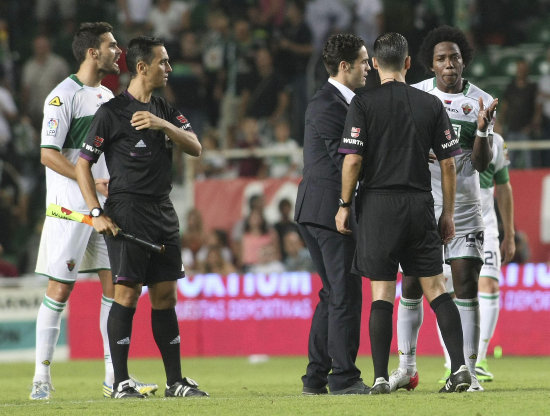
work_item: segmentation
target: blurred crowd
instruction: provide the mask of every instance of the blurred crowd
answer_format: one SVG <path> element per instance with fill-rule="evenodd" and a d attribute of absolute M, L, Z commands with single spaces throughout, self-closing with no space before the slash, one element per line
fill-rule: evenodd
<path fill-rule="evenodd" d="M 464 29 L 477 49 L 482 50 L 490 44 L 510 45 L 525 41 L 530 23 L 550 12 L 550 1 L 517 2 L 509 0 L 496 0 L 489 3 L 478 0 L 115 0 L 3 0 L 0 4 L 0 247 L 0 258 L 10 262 L 22 273 L 33 271 L 44 200 L 44 169 L 40 162 L 40 136 L 44 100 L 49 91 L 77 67 L 71 51 L 72 36 L 80 23 L 86 21 L 107 21 L 114 25 L 116 37 L 122 50 L 132 37 L 144 34 L 165 39 L 173 71 L 163 95 L 189 119 L 204 147 L 203 157 L 188 170 L 179 152 L 175 154 L 175 180 L 181 184 L 189 171 L 195 179 L 249 177 L 299 177 L 301 173 L 301 154 L 304 114 L 309 97 L 328 77 L 319 57 L 325 40 L 331 33 L 352 31 L 362 36 L 369 50 L 378 35 L 388 30 L 403 33 L 409 40 L 413 64 L 407 80 L 415 83 L 426 76 L 414 62 L 416 51 L 424 34 L 437 25 L 450 24 Z M 185 249 L 193 254 L 192 267 L 198 270 L 265 267 L 280 267 L 300 261 L 302 249 L 298 245 L 295 231 L 288 236 L 275 233 L 258 213 L 243 221 L 242 230 L 229 238 L 216 230 L 200 236 L 200 247 L 193 237 Z M 537 83 L 521 82 L 518 64 L 518 78 L 503 97 L 507 124 L 502 127 L 512 140 L 521 140 L 535 136 L 550 139 L 550 75 L 540 78 Z M 123 91 L 129 81 L 123 56 L 120 76 L 108 76 L 103 83 L 117 93 Z M 535 161 L 522 162 L 524 167 L 550 166 L 548 152 Z M 367 89 L 379 83 L 374 70 L 368 77 Z M 259 156 L 246 150 L 269 149 L 269 154 Z M 218 150 L 244 151 L 229 158 Z M 226 239 L 231 250 L 217 249 Z M 520 112 L 526 119 L 514 123 Z M 523 98 L 521 103 L 514 99 L 519 93 Z"/>

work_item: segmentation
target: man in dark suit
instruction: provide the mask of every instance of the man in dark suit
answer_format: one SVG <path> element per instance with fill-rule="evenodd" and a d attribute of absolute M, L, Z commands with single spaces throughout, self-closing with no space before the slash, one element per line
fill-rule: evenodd
<path fill-rule="evenodd" d="M 302 393 L 308 395 L 327 394 L 327 384 L 332 394 L 368 394 L 369 388 L 362 382 L 360 370 L 356 367 L 355 362 L 359 346 L 362 298 L 362 283 L 360 275 L 350 272 L 356 244 L 354 234 L 347 236 L 338 233 L 335 223 L 335 215 L 340 206 L 350 206 L 352 201 L 341 201 L 341 168 L 344 155 L 337 153 L 343 130 L 348 107 L 354 95 L 353 89 L 364 87 L 369 66 L 367 50 L 359 37 L 349 34 L 335 34 L 328 39 L 323 50 L 323 62 L 330 76 L 328 82 L 320 88 L 309 103 L 305 118 L 304 157 L 304 174 L 298 190 L 295 213 L 295 220 L 310 252 L 317 271 L 322 279 L 323 287 L 319 294 L 320 299 L 314 314 L 310 331 L 308 352 L 309 360 L 306 373 L 302 378 L 303 386 Z"/>

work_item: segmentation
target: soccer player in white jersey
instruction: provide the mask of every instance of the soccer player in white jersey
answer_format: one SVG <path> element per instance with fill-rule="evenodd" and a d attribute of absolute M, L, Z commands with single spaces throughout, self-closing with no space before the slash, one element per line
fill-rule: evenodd
<path fill-rule="evenodd" d="M 460 313 L 463 331 L 465 361 L 472 375 L 472 383 L 468 391 L 483 391 L 475 375 L 475 368 L 480 334 L 479 319 L 478 281 L 483 259 L 483 248 L 484 228 L 482 218 L 479 173 L 487 169 L 492 158 L 491 139 L 494 114 L 498 101 L 462 77 L 463 69 L 471 62 L 473 51 L 463 33 L 458 29 L 447 26 L 441 26 L 431 31 L 424 39 L 419 52 L 419 60 L 426 69 L 436 76 L 413 86 L 436 96 L 443 102 L 464 153 L 454 158 L 457 168 L 457 183 L 455 205 L 455 221 L 456 235 L 451 242 L 445 245 L 445 262 L 450 264 L 456 297 L 455 301 Z M 400 364 L 390 377 L 391 390 L 401 388 L 413 389 L 418 383 L 418 374 L 416 370 L 416 348 L 418 333 L 423 318 L 422 291 L 416 280 L 404 275 L 402 283 L 402 296 L 398 309 L 398 320 L 397 327 Z M 437 218 L 442 209 L 441 178 L 439 164 L 435 161 L 430 166 L 435 213 Z"/>
<path fill-rule="evenodd" d="M 44 116 L 41 134 L 41 161 L 46 167 L 47 204 L 54 203 L 72 210 L 88 214 L 88 209 L 76 181 L 75 165 L 93 117 L 98 108 L 113 97 L 112 91 L 101 85 L 101 80 L 108 74 L 119 74 L 117 62 L 121 52 L 113 35 L 111 25 L 103 22 L 82 23 L 74 37 L 72 45 L 74 55 L 79 65 L 78 72 L 69 76 L 51 91 L 44 103 Z M 44 223 L 35 273 L 48 277 L 48 286 L 37 316 L 35 371 L 30 400 L 49 400 L 52 389 L 50 368 L 60 331 L 61 317 L 79 272 L 97 272 L 101 281 L 103 292 L 100 311 L 100 328 L 103 339 L 105 359 L 105 379 L 103 389 L 105 396 L 108 389 L 109 396 L 114 377 L 107 334 L 107 320 L 113 299 L 114 292 L 106 246 L 102 236 L 87 225 L 55 218 L 47 217 Z M 98 196 L 103 203 L 107 195 L 108 177 L 105 161 L 97 164 L 94 174 Z M 149 392 L 158 389 L 157 385 L 144 385 Z"/>
<path fill-rule="evenodd" d="M 484 262 L 480 274 L 478 295 L 480 308 L 480 336 L 476 368 L 476 374 L 479 381 L 487 382 L 493 380 L 494 376 L 489 370 L 486 357 L 488 347 L 497 323 L 499 312 L 499 279 L 501 264 L 510 262 L 515 253 L 515 237 L 512 187 L 509 180 L 508 166 L 509 162 L 507 150 L 504 140 L 499 134 L 493 132 L 493 157 L 487 169 L 480 173 L 480 180 L 483 221 L 485 226 L 484 241 Z M 449 266 L 444 264 L 444 273 L 446 280 L 446 287 L 449 293 L 453 293 L 452 274 Z M 445 382 L 450 373 L 450 359 L 440 335 L 440 341 L 445 354 L 445 364 L 446 372 L 440 382 Z M 494 202 L 496 198 L 502 224 L 503 234 L 501 243 L 499 237 L 499 229 Z"/>
<path fill-rule="evenodd" d="M 515 236 L 512 187 L 510 183 L 508 169 L 509 161 L 504 140 L 499 134 L 493 132 L 493 158 L 487 170 L 480 174 L 481 195 L 483 218 L 485 229 L 484 251 L 485 255 L 484 264 L 480 272 L 479 289 L 480 317 L 480 338 L 476 369 L 477 378 L 481 381 L 493 381 L 493 375 L 488 369 L 486 357 L 488 347 L 497 323 L 499 312 L 499 279 L 501 263 L 510 262 L 515 253 Z M 494 204 L 495 196 L 502 223 L 503 229 L 502 243 L 499 240 L 499 229 Z"/>

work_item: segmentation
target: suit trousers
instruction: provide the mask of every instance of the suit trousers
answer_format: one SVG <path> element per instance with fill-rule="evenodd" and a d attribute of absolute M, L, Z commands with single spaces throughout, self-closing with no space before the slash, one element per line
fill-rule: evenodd
<path fill-rule="evenodd" d="M 361 373 L 355 364 L 359 346 L 362 300 L 362 277 L 350 272 L 355 250 L 355 240 L 350 236 L 345 236 L 335 231 L 308 224 L 298 224 L 299 230 L 310 252 L 316 269 L 322 281 L 323 286 L 319 293 L 319 301 L 312 319 L 308 347 L 309 362 L 305 374 L 302 378 L 303 385 L 312 388 L 321 388 L 328 384 L 331 391 L 345 389 L 360 380 Z"/>

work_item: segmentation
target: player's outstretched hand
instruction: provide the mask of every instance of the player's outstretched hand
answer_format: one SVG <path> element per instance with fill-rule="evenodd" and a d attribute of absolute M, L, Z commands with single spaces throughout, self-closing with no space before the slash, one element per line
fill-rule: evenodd
<path fill-rule="evenodd" d="M 151 113 L 147 111 L 137 111 L 132 115 L 131 122 L 131 126 L 138 130 L 149 129 L 156 130 L 160 130 L 164 128 L 166 124 L 166 120 L 162 119 Z"/>
<path fill-rule="evenodd" d="M 496 108 L 498 104 L 498 98 L 494 99 L 490 105 L 486 109 L 484 106 L 483 99 L 479 96 L 479 110 L 477 120 L 477 127 L 479 131 L 485 132 L 491 123 L 493 119 Z"/>
<path fill-rule="evenodd" d="M 345 235 L 349 235 L 353 232 L 349 228 L 349 223 L 350 207 L 340 207 L 335 218 L 336 225 L 338 232 Z"/>
<path fill-rule="evenodd" d="M 443 244 L 447 244 L 454 238 L 455 234 L 455 228 L 454 224 L 453 215 L 443 212 L 439 219 L 438 227 L 441 238 Z"/>

